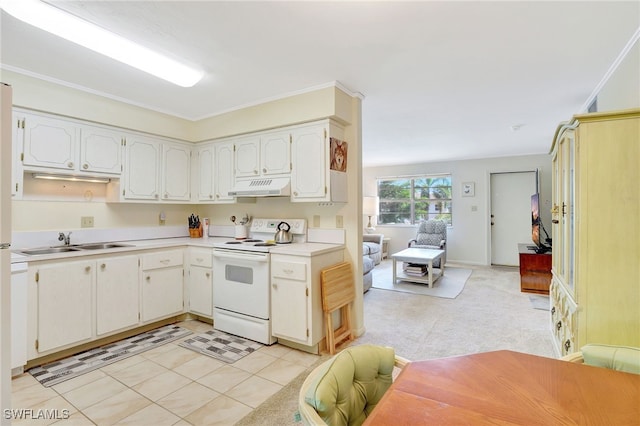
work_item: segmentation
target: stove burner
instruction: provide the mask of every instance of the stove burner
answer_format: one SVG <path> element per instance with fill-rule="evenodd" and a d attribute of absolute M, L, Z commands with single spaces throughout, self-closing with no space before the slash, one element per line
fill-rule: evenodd
<path fill-rule="evenodd" d="M 262 243 L 263 241 L 264 240 L 256 239 L 245 239 L 244 242 L 251 242 Z"/>
<path fill-rule="evenodd" d="M 242 244 L 242 242 L 240 241 L 229 241 L 225 242 L 225 244 Z"/>
<path fill-rule="evenodd" d="M 255 244 L 255 246 L 274 246 L 277 244 L 273 243 L 268 243 L 263 242 Z"/>

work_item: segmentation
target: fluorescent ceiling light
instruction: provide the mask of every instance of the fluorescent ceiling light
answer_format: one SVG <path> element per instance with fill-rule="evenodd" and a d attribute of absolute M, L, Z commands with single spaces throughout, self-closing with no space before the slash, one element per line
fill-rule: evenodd
<path fill-rule="evenodd" d="M 153 75 L 183 87 L 191 87 L 201 80 L 204 73 L 200 70 L 193 69 L 115 34 L 77 17 L 38 0 L 0 0 L 0 7 L 8 13 L 18 19 L 41 29 Z"/>
<path fill-rule="evenodd" d="M 82 182 L 101 183 L 106 184 L 110 182 L 110 178 L 92 177 L 87 177 L 67 175 L 63 175 L 44 173 L 33 173 L 32 177 L 37 179 L 54 180 L 59 180 L 77 182 Z"/>

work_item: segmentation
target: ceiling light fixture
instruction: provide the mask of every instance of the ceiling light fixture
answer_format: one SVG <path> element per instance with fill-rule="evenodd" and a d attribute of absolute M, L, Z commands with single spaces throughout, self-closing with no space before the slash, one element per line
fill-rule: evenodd
<path fill-rule="evenodd" d="M 75 182 L 80 182 L 99 183 L 106 184 L 110 182 L 110 178 L 76 176 L 68 175 L 63 175 L 44 173 L 33 173 L 32 177 L 37 179 L 54 180 L 70 181 Z"/>
<path fill-rule="evenodd" d="M 85 47 L 177 85 L 184 87 L 192 87 L 205 75 L 202 71 L 194 69 L 162 55 L 84 20 L 38 0 L 0 0 L 0 7 L 15 18 L 65 39 Z"/>

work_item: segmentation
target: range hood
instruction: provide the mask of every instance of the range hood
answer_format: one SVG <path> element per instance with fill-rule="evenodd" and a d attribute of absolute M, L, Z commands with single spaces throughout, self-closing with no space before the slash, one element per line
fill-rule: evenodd
<path fill-rule="evenodd" d="M 282 178 L 265 178 L 242 180 L 236 180 L 235 185 L 228 193 L 229 196 L 246 197 L 282 196 L 290 196 L 290 178 L 286 177 Z"/>

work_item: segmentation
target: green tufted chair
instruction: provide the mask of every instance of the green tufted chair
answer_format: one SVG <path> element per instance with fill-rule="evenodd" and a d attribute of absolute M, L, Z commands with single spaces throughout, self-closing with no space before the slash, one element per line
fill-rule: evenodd
<path fill-rule="evenodd" d="M 403 367 L 409 361 L 395 356 L 393 348 L 371 345 L 361 345 L 349 347 L 314 369 L 303 383 L 299 395 L 299 411 L 304 424 L 311 425 L 361 425 L 380 400 L 391 384 L 394 366 Z"/>

